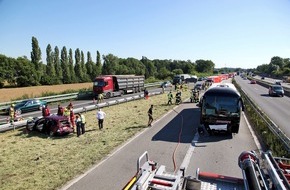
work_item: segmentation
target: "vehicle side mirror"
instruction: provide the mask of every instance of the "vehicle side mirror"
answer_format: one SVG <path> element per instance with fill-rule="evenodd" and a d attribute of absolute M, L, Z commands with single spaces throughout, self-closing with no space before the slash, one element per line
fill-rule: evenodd
<path fill-rule="evenodd" d="M 239 105 L 240 105 L 242 111 L 244 111 L 245 107 L 243 102 L 241 98 L 239 101 Z"/>

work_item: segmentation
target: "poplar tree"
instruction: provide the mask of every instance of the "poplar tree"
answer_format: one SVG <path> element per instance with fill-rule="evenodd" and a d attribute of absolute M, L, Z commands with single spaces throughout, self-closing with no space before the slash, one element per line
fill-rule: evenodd
<path fill-rule="evenodd" d="M 63 81 L 62 79 L 63 84 L 67 84 L 71 83 L 71 75 L 69 67 L 69 62 L 68 58 L 67 51 L 66 47 L 64 46 L 61 51 L 61 58 L 60 63 L 61 61 L 61 66 L 63 73 Z"/>
<path fill-rule="evenodd" d="M 48 44 L 46 50 L 46 63 L 47 63 L 45 75 L 43 80 L 44 83 L 50 85 L 55 84 L 56 75 L 53 58 L 53 54 L 52 49 L 50 44 Z"/>
<path fill-rule="evenodd" d="M 80 61 L 81 63 L 81 56 L 79 48 L 78 47 L 75 51 L 75 68 L 74 66 L 75 73 L 77 80 L 77 82 L 81 82 L 82 78 L 83 78 L 82 67 Z"/>
<path fill-rule="evenodd" d="M 99 51 L 97 51 L 97 55 L 96 66 L 96 71 L 95 76 L 101 75 L 102 73 L 102 68 L 101 57 Z"/>
<path fill-rule="evenodd" d="M 89 80 L 88 73 L 87 75 L 87 70 L 85 64 L 85 59 L 83 51 L 81 51 L 81 69 L 83 76 L 82 74 L 81 82 L 88 82 Z"/>
<path fill-rule="evenodd" d="M 71 77 L 70 79 L 71 83 L 76 83 L 77 81 L 77 80 L 74 69 L 73 54 L 71 47 L 69 50 L 69 70 Z"/>
<path fill-rule="evenodd" d="M 88 50 L 87 54 L 87 58 L 86 67 L 87 73 L 89 76 L 90 80 L 93 80 L 96 76 L 93 75 L 93 71 L 94 67 L 93 69 L 94 64 L 92 60 L 91 54 Z"/>
<path fill-rule="evenodd" d="M 31 62 L 34 66 L 35 71 L 36 75 L 37 76 L 32 76 L 35 78 L 35 82 L 38 84 L 40 84 L 40 80 L 42 76 L 43 72 L 42 71 L 43 67 L 42 69 L 41 56 L 41 50 L 39 46 L 38 41 L 35 37 L 32 37 L 32 47 L 31 58 Z"/>
<path fill-rule="evenodd" d="M 54 62 L 56 73 L 56 78 L 58 79 L 57 82 L 58 84 L 61 83 L 61 82 L 63 78 L 63 74 L 60 63 L 59 54 L 59 50 L 57 46 L 55 46 L 54 51 Z"/>

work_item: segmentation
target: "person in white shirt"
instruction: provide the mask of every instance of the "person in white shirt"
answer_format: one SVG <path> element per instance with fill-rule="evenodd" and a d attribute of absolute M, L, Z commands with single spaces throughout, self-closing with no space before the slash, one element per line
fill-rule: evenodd
<path fill-rule="evenodd" d="M 99 128 L 101 130 L 103 127 L 103 122 L 106 115 L 105 111 L 104 113 L 100 108 L 97 113 L 97 116 Z"/>

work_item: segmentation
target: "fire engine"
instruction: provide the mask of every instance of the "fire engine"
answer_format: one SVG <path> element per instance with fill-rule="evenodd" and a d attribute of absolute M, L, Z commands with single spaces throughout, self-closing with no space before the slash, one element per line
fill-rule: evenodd
<path fill-rule="evenodd" d="M 137 172 L 122 190 L 290 190 L 290 159 L 286 158 L 274 157 L 270 151 L 264 152 L 258 155 L 255 151 L 245 151 L 241 153 L 238 159 L 238 165 L 241 169 L 243 178 L 239 178 L 228 176 L 197 170 L 195 176 L 185 176 L 185 168 L 180 168 L 176 173 L 170 173 L 166 171 L 166 167 L 163 165 L 159 166 L 156 162 L 149 160 L 148 152 L 146 151 L 137 159 Z"/>

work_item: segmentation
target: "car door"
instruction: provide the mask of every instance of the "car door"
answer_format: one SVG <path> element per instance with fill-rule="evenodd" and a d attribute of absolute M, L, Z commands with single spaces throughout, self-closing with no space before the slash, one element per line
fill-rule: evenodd
<path fill-rule="evenodd" d="M 29 101 L 28 100 L 23 108 L 22 112 L 28 112 L 33 111 L 33 102 L 34 101 L 30 100 Z"/>
<path fill-rule="evenodd" d="M 46 123 L 47 122 L 45 118 L 40 118 L 42 119 L 39 119 L 36 123 L 34 127 L 35 127 L 35 130 L 42 132 L 44 128 L 44 126 Z"/>

